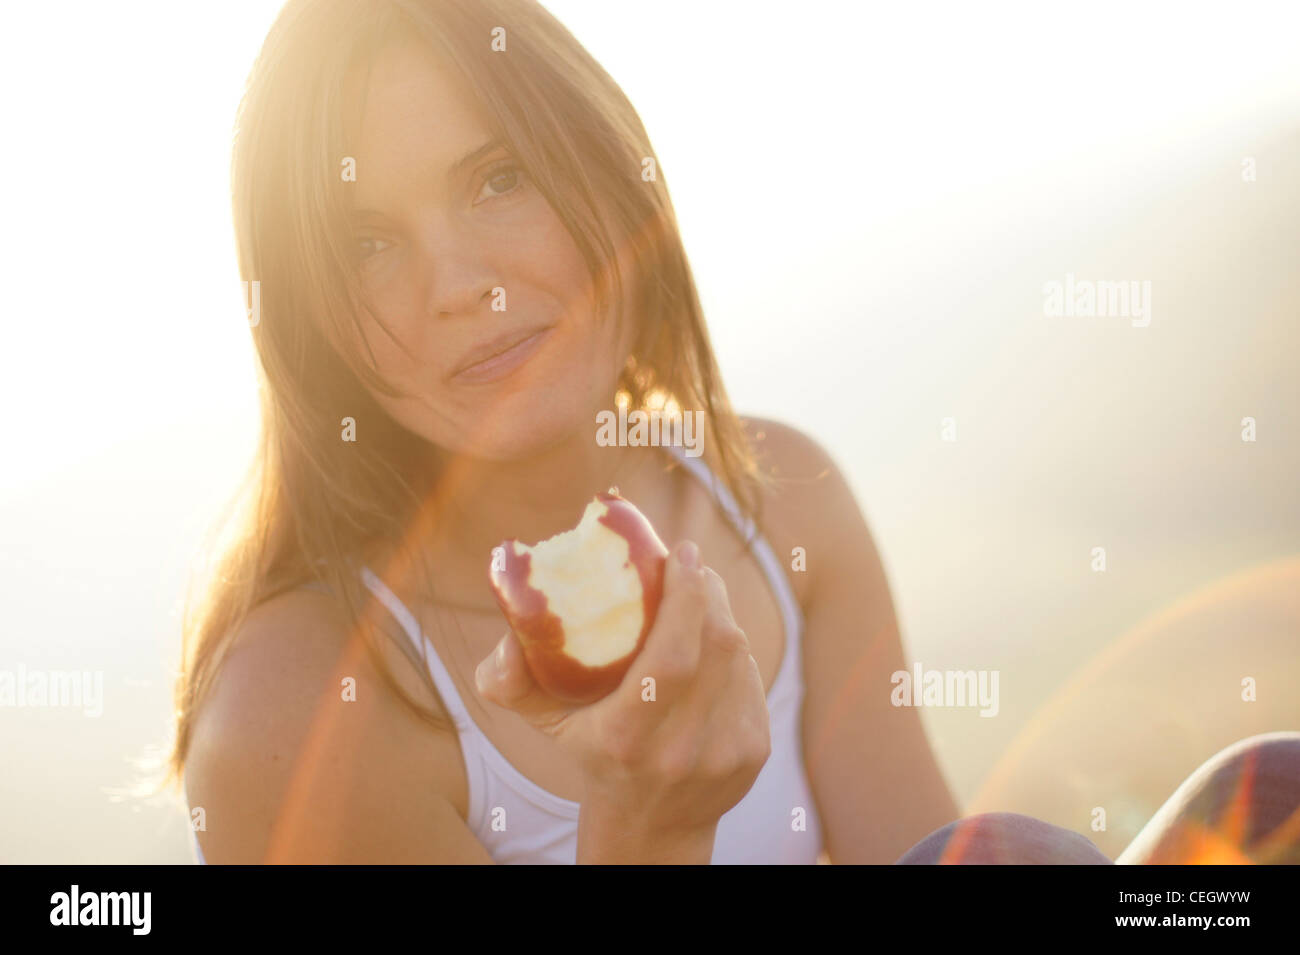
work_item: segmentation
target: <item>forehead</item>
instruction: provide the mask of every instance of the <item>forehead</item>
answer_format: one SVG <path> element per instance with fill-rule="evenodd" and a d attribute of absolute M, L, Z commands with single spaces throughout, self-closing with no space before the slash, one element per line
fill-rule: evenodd
<path fill-rule="evenodd" d="M 490 130 L 456 72 L 439 63 L 433 51 L 410 42 L 387 47 L 377 55 L 369 72 L 356 71 L 349 77 L 344 98 L 346 129 L 351 152 L 357 162 L 356 200 L 379 200 L 389 192 L 421 183 L 431 187 L 436 179 L 439 183 L 458 158 L 490 137 Z"/>

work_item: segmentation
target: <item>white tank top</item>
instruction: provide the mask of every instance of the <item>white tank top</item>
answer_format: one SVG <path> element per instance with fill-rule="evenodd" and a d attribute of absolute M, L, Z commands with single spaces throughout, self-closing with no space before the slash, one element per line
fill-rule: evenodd
<path fill-rule="evenodd" d="M 711 864 L 815 864 L 823 848 L 822 828 L 804 766 L 801 738 L 801 714 L 804 691 L 801 646 L 803 621 L 793 590 L 768 542 L 741 513 L 725 484 L 716 478 L 700 458 L 689 457 L 679 447 L 668 448 L 709 489 L 743 539 L 755 538 L 753 550 L 780 604 L 786 640 L 783 661 L 767 696 L 772 752 L 747 795 L 719 819 Z M 575 864 L 580 804 L 554 795 L 523 775 L 502 755 L 472 720 L 451 677 L 412 613 L 368 567 L 360 572 L 369 589 L 389 610 L 428 662 L 430 674 L 458 733 L 468 784 L 468 827 L 498 864 Z M 191 836 L 199 864 L 204 862 L 195 835 Z"/>

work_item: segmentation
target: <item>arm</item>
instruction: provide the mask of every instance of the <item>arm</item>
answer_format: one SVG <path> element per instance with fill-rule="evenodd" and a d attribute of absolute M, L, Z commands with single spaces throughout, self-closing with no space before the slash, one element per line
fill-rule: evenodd
<path fill-rule="evenodd" d="M 771 500 L 772 540 L 780 559 L 788 562 L 792 547 L 803 546 L 807 554 L 807 579 L 802 582 L 804 613 L 803 668 L 806 689 L 802 725 L 804 759 L 824 829 L 827 851 L 833 863 L 890 864 L 929 833 L 961 815 L 927 740 L 918 708 L 892 706 L 890 674 L 907 666 L 885 572 L 870 533 L 850 488 L 831 457 L 810 438 L 782 424 L 755 421 L 754 427 L 765 432 L 764 467 L 775 467 L 782 484 Z"/>
<path fill-rule="evenodd" d="M 197 833 L 206 860 L 214 864 L 341 864 L 492 863 L 492 859 L 460 818 L 447 791 L 445 767 L 460 758 L 455 739 L 424 724 L 389 690 L 358 640 L 350 640 L 329 596 L 296 591 L 258 606 L 241 630 L 196 724 L 184 780 L 191 807 L 204 807 L 207 831 Z M 394 670 L 406 689 L 427 705 L 430 701 L 410 664 Z M 345 702 L 340 695 L 344 676 L 356 678 L 356 702 Z"/>

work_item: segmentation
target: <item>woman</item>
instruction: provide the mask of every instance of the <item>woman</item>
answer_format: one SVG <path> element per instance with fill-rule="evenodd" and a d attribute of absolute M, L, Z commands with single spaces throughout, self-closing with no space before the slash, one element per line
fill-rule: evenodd
<path fill-rule="evenodd" d="M 959 813 L 913 708 L 890 705 L 890 674 L 906 666 L 882 565 L 846 480 L 822 448 L 797 431 L 770 421 L 737 418 L 725 396 L 670 201 L 641 122 L 615 83 L 543 8 L 526 0 L 384 3 L 371 0 L 290 0 L 269 35 L 242 102 L 232 176 L 241 274 L 261 292 L 252 328 L 263 377 L 263 439 L 243 521 L 187 633 L 172 773 L 184 776 L 202 857 L 213 862 L 889 862 L 942 860 L 949 835 L 1031 860 L 1108 861 L 1080 836 L 1020 816 L 974 818 L 999 823 L 992 835 L 952 826 Z M 593 493 L 614 485 L 645 513 L 672 548 L 662 604 L 636 670 L 657 675 L 658 701 L 648 706 L 629 682 L 591 706 L 566 708 L 535 687 L 487 585 L 490 551 L 508 537 L 532 543 L 571 527 Z M 697 416 L 704 455 L 672 447 L 604 446 L 595 439 L 597 414 L 620 406 Z"/>

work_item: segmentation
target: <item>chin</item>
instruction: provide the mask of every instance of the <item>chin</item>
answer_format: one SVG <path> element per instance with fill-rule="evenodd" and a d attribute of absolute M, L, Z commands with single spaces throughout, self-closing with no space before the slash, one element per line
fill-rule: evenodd
<path fill-rule="evenodd" d="M 535 457 L 559 445 L 578 439 L 595 443 L 597 399 L 589 399 L 573 386 L 572 380 L 559 389 L 539 388 L 501 396 L 479 416 L 460 422 L 460 442 L 437 443 L 449 450 L 486 460 L 503 463 Z"/>
<path fill-rule="evenodd" d="M 486 430 L 477 434 L 461 449 L 461 453 L 483 460 L 502 463 L 532 459 L 573 438 L 575 427 L 573 423 L 555 419 L 512 422 L 509 427 Z"/>

